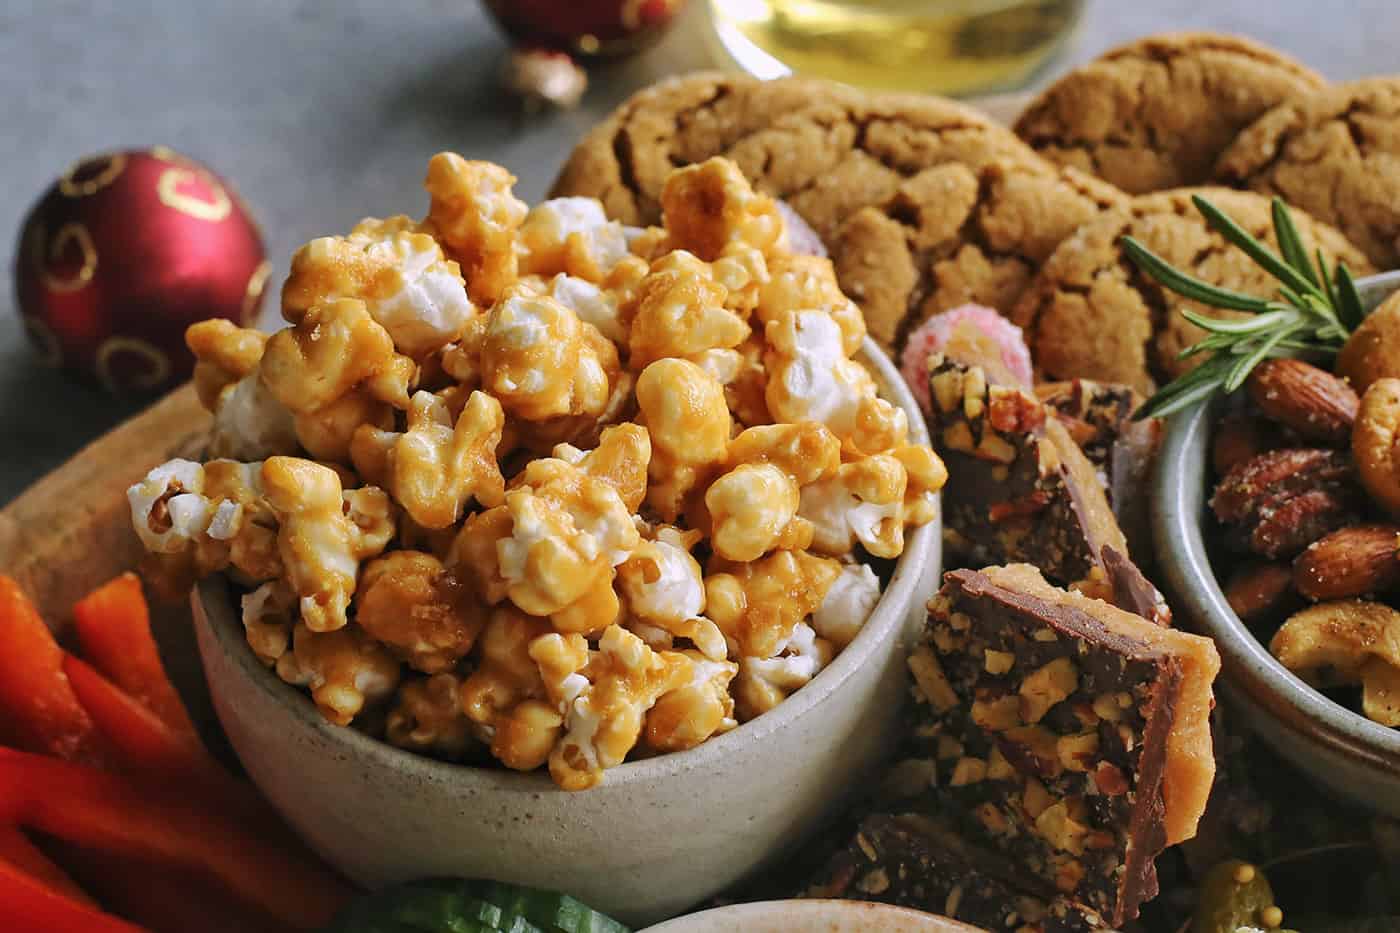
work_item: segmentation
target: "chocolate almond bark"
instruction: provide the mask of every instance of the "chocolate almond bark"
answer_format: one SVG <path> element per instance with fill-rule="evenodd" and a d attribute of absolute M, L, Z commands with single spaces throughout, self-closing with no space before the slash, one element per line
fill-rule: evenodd
<path fill-rule="evenodd" d="M 1211 685 L 1220 661 L 1210 640 L 1164 628 L 1099 600 L 1050 586 L 1033 566 L 1015 565 L 951 572 L 930 604 L 926 636 L 909 661 L 916 680 L 916 730 L 934 763 L 934 800 L 973 844 L 999 850 L 1026 875 L 1028 890 L 1036 882 L 1098 912 L 1114 927 L 1137 915 L 1139 906 L 1158 892 L 1153 858 L 1165 847 L 1193 836 L 1213 779 L 1214 764 L 1209 731 Z"/>
<path fill-rule="evenodd" d="M 987 929 L 1034 933 L 1095 933 L 1109 928 L 1095 912 L 1060 896 L 1041 897 L 1023 892 L 1004 878 L 994 854 L 973 850 L 948 827 L 919 814 L 875 814 L 864 818 L 849 844 L 835 854 L 805 895 L 878 901 L 936 913 Z"/>
<path fill-rule="evenodd" d="M 1065 382 L 1048 383 L 1037 386 L 1036 393 L 1061 422 L 1095 469 L 1136 562 L 1145 567 L 1151 563 L 1152 546 L 1146 487 L 1161 441 L 1161 422 L 1157 419 L 1133 420 L 1133 414 L 1145 401 L 1131 386 L 1077 379 Z"/>
<path fill-rule="evenodd" d="M 935 354 L 930 360 L 930 434 L 949 474 L 943 493 L 944 535 L 950 559 L 969 567 L 1025 561 L 1039 567 L 1055 583 L 1081 587 L 1111 599 L 1115 604 L 1164 625 L 1171 620 L 1165 602 L 1129 558 L 1129 547 L 1111 508 L 1095 468 L 1063 424 L 1040 400 L 1020 388 L 989 383 L 982 368 Z"/>

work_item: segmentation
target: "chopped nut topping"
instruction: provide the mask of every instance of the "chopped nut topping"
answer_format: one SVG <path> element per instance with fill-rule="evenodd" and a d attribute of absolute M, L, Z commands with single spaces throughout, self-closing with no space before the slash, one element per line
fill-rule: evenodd
<path fill-rule="evenodd" d="M 1013 653 L 1000 651 L 988 648 L 984 653 L 984 667 L 987 672 L 996 675 L 1004 674 L 1014 666 L 1015 657 Z"/>
<path fill-rule="evenodd" d="M 986 778 L 987 770 L 987 763 L 981 759 L 969 757 L 965 757 L 958 760 L 951 775 L 949 782 L 951 786 L 960 786 L 980 782 Z"/>
<path fill-rule="evenodd" d="M 923 645 L 909 656 L 908 663 L 918 689 L 938 713 L 946 712 L 957 705 L 958 699 L 933 652 Z"/>
<path fill-rule="evenodd" d="M 1078 686 L 1078 670 L 1070 658 L 1057 658 L 1031 674 L 1023 681 L 1019 691 L 1022 698 L 1021 716 L 1025 722 L 1036 723 L 1055 705 L 1071 695 Z"/>

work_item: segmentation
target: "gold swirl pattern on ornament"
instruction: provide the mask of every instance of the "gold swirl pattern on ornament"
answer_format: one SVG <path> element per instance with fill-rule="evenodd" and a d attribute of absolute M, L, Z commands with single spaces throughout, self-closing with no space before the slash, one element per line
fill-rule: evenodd
<path fill-rule="evenodd" d="M 151 147 L 149 154 L 153 157 L 160 160 L 180 164 L 188 164 L 188 160 L 184 156 L 172 149 L 163 145 L 158 144 Z"/>
<path fill-rule="evenodd" d="M 91 196 L 114 182 L 125 170 L 127 163 L 127 157 L 123 152 L 97 156 L 74 163 L 61 176 L 58 183 L 60 193 L 66 197 L 78 198 Z M 87 174 L 95 169 L 95 174 Z M 85 177 L 79 177 L 81 172 Z"/>
<path fill-rule="evenodd" d="M 98 266 L 98 254 L 91 235 L 81 222 L 67 222 L 61 226 L 50 242 L 47 238 L 41 226 L 35 235 L 39 245 L 34 254 L 34 262 L 41 281 L 51 291 L 59 293 L 70 293 L 83 289 L 93 278 Z M 59 260 L 70 247 L 75 247 L 82 253 L 82 263 L 77 272 L 70 276 L 57 275 L 50 266 L 50 262 Z"/>
<path fill-rule="evenodd" d="M 232 212 L 232 203 L 222 186 L 206 173 L 186 168 L 172 167 L 162 173 L 157 183 L 157 196 L 162 203 L 175 210 L 200 220 L 215 222 L 225 219 Z M 207 200 L 180 190 L 180 186 L 197 179 L 203 180 L 209 187 L 214 200 Z"/>
<path fill-rule="evenodd" d="M 172 368 L 170 360 L 164 352 L 147 341 L 138 338 L 123 336 L 112 336 L 101 343 L 96 354 L 96 373 L 98 378 L 107 389 L 116 395 L 128 390 L 144 391 L 156 388 L 168 379 Z M 124 383 L 118 382 L 112 368 L 114 357 L 122 353 L 131 353 L 144 359 L 149 365 L 144 373 L 138 372 Z"/>
<path fill-rule="evenodd" d="M 264 260 L 255 269 L 248 280 L 241 306 L 239 323 L 243 326 L 251 326 L 254 312 L 263 294 L 264 288 L 273 268 L 269 261 Z"/>
<path fill-rule="evenodd" d="M 41 362 L 46 365 L 56 368 L 62 364 L 62 355 L 60 343 L 56 335 L 48 325 L 36 316 L 28 314 L 21 314 L 21 321 L 38 348 Z"/>

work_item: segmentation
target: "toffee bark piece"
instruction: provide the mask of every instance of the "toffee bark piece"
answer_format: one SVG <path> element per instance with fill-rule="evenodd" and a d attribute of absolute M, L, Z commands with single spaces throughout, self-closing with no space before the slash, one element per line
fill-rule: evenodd
<path fill-rule="evenodd" d="M 1210 640 L 1160 627 L 1106 603 L 1050 586 L 1033 566 L 1013 566 L 951 572 L 931 603 L 925 640 L 910 659 L 925 728 L 918 729 L 936 762 L 934 796 L 972 842 L 1002 851 L 1026 875 L 1099 912 L 1115 927 L 1137 915 L 1139 906 L 1158 892 L 1153 858 L 1165 847 L 1193 836 L 1211 786 L 1215 764 L 1210 739 L 1211 685 L 1220 663 Z"/>
<path fill-rule="evenodd" d="M 1163 625 L 1170 619 L 1165 602 L 1128 558 L 1131 552 L 1094 467 L 1065 428 L 1037 398 L 1017 388 L 989 383 L 983 370 L 936 354 L 930 358 L 930 434 L 950 474 L 943 496 L 945 542 L 951 559 L 972 567 L 1021 561 L 1039 566 L 1057 584 L 1082 586 L 1131 611 L 1139 611 Z M 1106 549 L 1125 559 L 1106 562 Z"/>
<path fill-rule="evenodd" d="M 1096 913 L 1063 897 L 1030 895 L 1001 877 L 993 856 L 973 851 L 949 829 L 917 814 L 866 816 L 848 845 L 836 854 L 806 894 L 813 897 L 831 897 L 878 901 L 940 914 L 990 930 L 1024 933 L 1091 933 L 1109 928 Z"/>
<path fill-rule="evenodd" d="M 1036 387 L 1037 394 L 1066 427 L 1072 437 L 1095 468 L 1136 563 L 1150 569 L 1153 554 L 1147 488 L 1150 475 L 1161 441 L 1161 423 L 1159 419 L 1133 420 L 1133 414 L 1146 400 L 1130 386 L 1076 379 L 1064 382 L 1046 383 Z"/>

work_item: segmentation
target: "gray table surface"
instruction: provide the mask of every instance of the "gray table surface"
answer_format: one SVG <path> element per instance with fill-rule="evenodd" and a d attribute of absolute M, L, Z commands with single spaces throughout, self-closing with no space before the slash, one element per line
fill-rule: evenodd
<path fill-rule="evenodd" d="M 345 231 L 362 216 L 422 212 L 427 201 L 419 185 L 428 156 L 443 148 L 504 164 L 521 178 L 517 190 L 528 202 L 540 199 L 574 140 L 629 93 L 667 74 L 712 65 L 703 36 L 703 0 L 693 0 L 681 23 L 661 44 L 639 57 L 598 69 L 581 109 L 523 122 L 495 83 L 507 45 L 474 0 L 0 0 L 0 249 L 12 249 L 21 221 L 31 204 L 61 170 L 83 153 L 161 143 L 203 160 L 237 186 L 263 227 L 274 266 L 272 296 L 295 247 L 316 235 Z M 1166 29 L 1211 29 L 1243 33 L 1291 53 L 1336 80 L 1390 72 L 1400 37 L 1400 9 L 1393 0 L 1348 0 L 1330 5 L 1302 0 L 1090 0 L 1083 27 L 1051 74 L 1129 38 Z M 42 367 L 22 334 L 11 285 L 0 291 L 0 505 L 136 409 Z M 270 300 L 264 305 L 264 322 L 276 316 Z"/>

